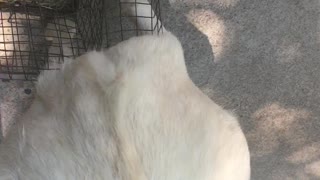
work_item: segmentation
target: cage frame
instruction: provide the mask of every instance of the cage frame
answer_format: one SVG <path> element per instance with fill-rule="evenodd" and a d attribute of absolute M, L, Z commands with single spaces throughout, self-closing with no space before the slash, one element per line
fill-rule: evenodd
<path fill-rule="evenodd" d="M 0 61 L 0 79 L 6 81 L 14 80 L 35 81 L 41 72 L 49 70 L 57 70 L 65 58 L 75 58 L 91 50 L 101 50 L 112 46 L 131 37 L 143 34 L 158 34 L 162 32 L 163 26 L 161 17 L 160 0 L 97 0 L 74 0 L 69 4 L 68 8 L 56 8 L 41 6 L 35 3 L 31 4 L 20 2 L 26 0 L 21 0 L 14 3 L 0 3 Z M 150 19 L 150 29 L 139 29 L 138 22 L 139 18 Z M 150 16 L 143 15 L 139 15 L 137 8 L 141 6 L 150 6 Z M 132 6 L 133 4 L 135 8 L 136 14 L 122 14 L 123 6 Z M 51 42 L 46 39 L 50 39 L 46 32 L 51 30 L 47 27 L 49 23 L 54 24 L 54 28 L 50 31 L 55 31 L 56 35 L 51 38 Z M 119 2 L 116 6 L 120 9 L 115 9 L 115 15 L 112 9 L 106 8 L 109 1 Z M 64 44 L 69 39 L 72 53 L 67 55 L 64 52 Z M 11 33 L 12 41 L 6 42 L 4 35 L 10 36 L 10 34 L 5 34 L 6 28 L 11 29 Z M 112 29 L 110 23 L 112 20 L 117 19 L 119 27 Z M 50 65 L 50 58 L 57 58 L 56 66 Z M 27 28 L 26 34 L 19 34 L 19 28 Z M 26 44 L 29 48 L 24 52 L 21 47 L 21 44 Z M 5 18 L 4 13 L 7 13 L 7 19 L 9 26 L 4 25 Z M 13 49 L 5 49 L 8 43 L 13 45 Z M 20 27 L 18 23 L 19 20 L 23 21 L 25 25 Z M 74 27 L 67 23 L 68 20 L 74 21 Z M 20 36 L 28 36 L 27 40 L 22 41 Z M 50 52 L 56 46 L 58 53 Z M 20 56 L 20 64 L 12 61 L 18 61 L 16 56 Z M 21 14 L 26 18 L 17 18 L 17 14 Z M 31 19 L 31 15 L 40 18 L 36 20 Z M 42 33 L 35 34 L 36 28 Z M 13 53 L 12 57 L 8 56 L 9 52 Z M 43 52 L 35 51 L 40 49 L 43 48 Z M 32 24 L 32 22 L 37 23 L 38 27 Z M 63 36 L 68 33 L 69 38 Z M 117 40 L 111 39 L 115 36 Z M 76 28 L 74 33 L 72 28 Z M 131 22 L 132 26 L 127 25 Z M 83 26 L 82 29 L 77 26 Z M 88 28 L 84 28 L 87 24 Z M 25 64 L 25 61 L 30 64 Z M 5 64 L 1 62 L 5 61 Z"/>

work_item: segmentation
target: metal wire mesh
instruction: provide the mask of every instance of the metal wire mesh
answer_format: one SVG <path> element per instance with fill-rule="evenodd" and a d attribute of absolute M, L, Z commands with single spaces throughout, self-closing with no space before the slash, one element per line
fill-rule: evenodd
<path fill-rule="evenodd" d="M 162 29 L 160 9 L 160 0 L 79 0 L 71 2 L 64 8 L 55 8 L 43 6 L 35 1 L 31 3 L 19 1 L 3 3 L 0 3 L 0 79 L 7 80 L 35 80 L 38 74 L 44 70 L 54 70 L 58 69 L 65 58 L 73 58 L 78 56 L 89 50 L 109 47 L 128 38 L 145 33 L 160 33 Z M 127 13 L 129 7 L 135 9 L 134 13 Z M 145 22 L 144 26 L 138 26 L 138 22 Z M 138 11 L 139 7 L 145 11 Z M 143 18 L 143 21 L 138 20 Z"/>

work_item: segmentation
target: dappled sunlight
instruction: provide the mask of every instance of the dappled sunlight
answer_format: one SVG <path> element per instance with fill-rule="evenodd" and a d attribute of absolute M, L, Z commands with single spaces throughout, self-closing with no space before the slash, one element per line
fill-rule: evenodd
<path fill-rule="evenodd" d="M 305 163 L 309 161 L 313 160 L 317 158 L 320 158 L 320 142 L 315 142 L 317 143 L 311 143 L 313 144 L 304 146 L 295 152 L 290 155 L 285 159 L 291 163 L 297 164 L 300 163 Z"/>
<path fill-rule="evenodd" d="M 306 164 L 305 170 L 307 173 L 319 178 L 320 178 L 320 160 L 315 162 L 314 162 L 307 165 Z"/>
<path fill-rule="evenodd" d="M 10 17 L 10 13 L 8 12 L 0 12 L 0 18 L 4 20 L 2 22 L 1 20 L 0 37 L 0 65 L 10 66 L 14 65 L 16 66 L 20 65 L 22 60 L 22 56 L 26 55 L 25 53 L 28 49 L 29 35 L 26 30 L 23 26 L 25 22 L 24 23 L 21 19 L 25 18 L 25 15 L 17 13 L 16 12 L 13 16 L 11 20 Z M 39 18 L 40 17 L 33 16 L 28 17 L 32 20 L 38 20 Z M 19 53 L 15 52 L 19 49 Z"/>
<path fill-rule="evenodd" d="M 308 111 L 301 109 L 296 109 L 286 108 L 282 106 L 277 103 L 273 103 L 262 108 L 255 112 L 252 117 L 254 120 L 255 128 L 248 133 L 248 139 L 251 144 L 254 151 L 252 151 L 254 156 L 262 156 L 271 153 L 279 148 L 280 144 L 285 143 L 289 144 L 293 148 L 303 145 L 306 136 L 306 132 L 299 126 L 301 122 L 306 121 L 310 117 L 310 113 Z"/>
<path fill-rule="evenodd" d="M 301 43 L 296 43 L 290 44 L 282 43 L 284 44 L 280 45 L 276 52 L 277 59 L 281 62 L 279 63 L 288 63 L 293 62 L 298 59 L 301 59 L 302 57 L 301 47 Z"/>
<path fill-rule="evenodd" d="M 221 8 L 230 8 L 236 6 L 237 4 L 240 0 L 215 0 L 207 1 L 201 0 L 203 1 L 186 0 L 170 0 L 168 1 L 172 4 L 181 3 L 181 2 L 186 3 L 190 5 L 199 5 L 206 6 L 213 5 L 217 6 Z"/>
<path fill-rule="evenodd" d="M 259 126 L 265 130 L 286 130 L 297 120 L 303 118 L 308 118 L 309 114 L 308 112 L 304 110 L 292 109 L 285 108 L 281 106 L 277 103 L 273 103 L 273 104 L 267 106 L 259 110 L 253 114 L 253 117 L 259 122 Z"/>
<path fill-rule="evenodd" d="M 30 34 L 40 31 L 37 27 L 28 31 L 26 24 L 29 23 L 24 19 L 26 19 L 25 14 L 16 13 L 12 14 L 8 12 L 0 12 L 0 18 L 2 19 L 1 23 L 0 34 L 0 79 L 25 79 L 24 73 L 29 70 L 27 67 L 32 65 L 30 65 L 32 61 L 29 61 L 28 57 L 31 57 L 29 44 L 30 40 Z M 39 17 L 31 15 L 27 17 L 33 22 L 40 22 Z M 33 39 L 34 43 L 39 42 L 35 39 Z M 11 74 L 11 76 L 8 75 Z"/>
<path fill-rule="evenodd" d="M 16 28 L 12 27 L 11 23 L 5 20 L 1 21 L 0 36 L 0 66 L 3 65 L 10 65 L 12 64 L 12 60 L 9 58 L 5 58 L 7 57 L 11 57 L 12 55 L 13 50 L 15 49 L 13 41 L 13 39 L 14 41 L 16 36 L 11 35 L 13 34 L 17 34 L 18 33 L 14 31 L 15 29 Z M 3 19 L 8 19 L 10 15 L 9 13 L 0 13 L 0 18 Z"/>
<path fill-rule="evenodd" d="M 320 0 L 293 1 L 288 0 L 274 1 L 237 1 L 209 0 L 205 1 L 183 0 L 170 0 L 176 8 L 180 8 L 183 13 L 187 12 L 186 17 L 196 28 L 206 36 L 211 45 L 215 62 L 208 84 L 201 85 L 201 90 L 218 104 L 236 113 L 242 128 L 248 141 L 252 163 L 252 179 L 270 179 L 297 180 L 320 179 L 320 174 L 319 97 L 319 66 L 320 22 Z"/>
<path fill-rule="evenodd" d="M 215 62 L 219 61 L 221 56 L 223 53 L 224 47 L 227 46 L 232 38 L 230 38 L 230 34 L 228 34 L 228 38 L 226 38 L 227 34 L 226 33 L 226 27 L 224 21 L 216 14 L 211 11 L 207 10 L 191 10 L 187 15 L 188 20 L 200 31 L 205 35 L 207 36 L 210 43 L 212 47 L 212 50 L 214 54 L 214 58 Z"/>

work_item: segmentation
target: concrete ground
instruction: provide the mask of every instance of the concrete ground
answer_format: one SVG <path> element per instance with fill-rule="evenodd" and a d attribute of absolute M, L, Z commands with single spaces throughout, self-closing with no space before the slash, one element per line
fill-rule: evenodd
<path fill-rule="evenodd" d="M 194 82 L 218 104 L 234 112 L 238 116 L 249 143 L 252 160 L 252 180 L 303 180 L 320 179 L 320 55 L 320 0 L 265 0 L 165 0 L 162 5 L 164 24 L 179 37 L 183 44 L 190 75 Z"/>
<path fill-rule="evenodd" d="M 238 116 L 249 143 L 252 161 L 252 180 L 307 180 L 320 179 L 320 68 L 320 0 L 267 0 L 263 1 L 255 0 L 162 0 L 162 11 L 163 21 L 167 29 L 177 35 L 184 47 L 189 74 L 194 82 L 209 96 L 218 104 L 232 111 Z M 2 121 L 16 118 L 25 110 L 32 96 L 23 92 L 25 88 L 33 88 L 29 82 L 16 82 L 6 83 L 0 82 L 0 112 Z"/>

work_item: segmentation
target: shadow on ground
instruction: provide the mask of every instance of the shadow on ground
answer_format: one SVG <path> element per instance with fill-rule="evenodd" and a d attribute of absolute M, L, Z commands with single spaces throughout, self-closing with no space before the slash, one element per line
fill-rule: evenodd
<path fill-rule="evenodd" d="M 164 15 L 165 25 L 181 39 L 184 47 L 190 76 L 202 90 L 208 94 L 215 102 L 233 111 L 239 116 L 241 125 L 247 135 L 252 157 L 252 179 L 257 180 L 282 179 L 286 180 L 295 179 L 320 179 L 320 90 L 320 45 L 320 3 L 316 0 L 303 1 L 281 0 L 260 1 L 256 0 L 208 0 L 204 1 L 196 0 L 170 0 L 171 3 L 166 2 L 164 6 Z M 219 24 L 214 22 L 222 22 L 223 27 L 215 30 Z M 212 67 L 209 62 L 213 62 Z"/>

